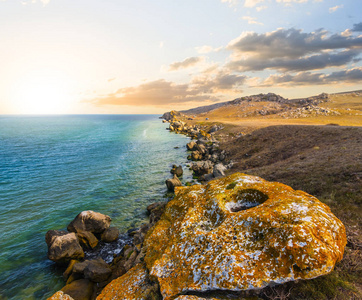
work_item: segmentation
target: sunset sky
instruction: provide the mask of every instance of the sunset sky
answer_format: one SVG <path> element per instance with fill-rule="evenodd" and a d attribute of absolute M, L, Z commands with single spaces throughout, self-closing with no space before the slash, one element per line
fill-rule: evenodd
<path fill-rule="evenodd" d="M 28 0 L 0 0 L 0 114 L 162 113 L 171 109 L 183 109 L 225 101 L 252 94 L 275 92 L 287 98 L 305 97 L 325 92 L 329 93 L 362 89 L 362 0 Z"/>

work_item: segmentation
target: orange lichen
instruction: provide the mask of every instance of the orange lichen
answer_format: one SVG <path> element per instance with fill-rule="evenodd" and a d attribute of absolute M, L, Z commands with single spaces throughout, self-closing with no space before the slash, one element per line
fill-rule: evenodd
<path fill-rule="evenodd" d="M 97 298 L 97 300 L 106 300 L 110 299 L 114 300 L 129 299 L 144 299 L 144 287 L 147 287 L 148 283 L 148 274 L 146 269 L 143 264 L 138 264 L 122 276 L 114 280 L 105 287 L 102 292 Z"/>
<path fill-rule="evenodd" d="M 299 279 L 308 279 L 329 273 L 333 268 L 336 262 L 342 259 L 346 238 L 344 225 L 331 213 L 330 208 L 314 197 L 302 191 L 296 191 L 284 184 L 268 182 L 258 177 L 237 173 L 230 176 L 211 181 L 205 186 L 198 185 L 176 189 L 176 197 L 167 204 L 165 213 L 155 227 L 148 232 L 145 242 L 146 250 L 145 261 L 152 277 L 157 278 L 163 298 L 170 299 L 181 293 L 189 291 L 229 290 L 236 291 L 262 288 L 269 285 Z"/>
<path fill-rule="evenodd" d="M 62 291 L 58 291 L 58 292 L 54 294 L 54 295 L 47 299 L 48 300 L 74 300 L 73 298 L 68 295 L 63 293 Z"/>

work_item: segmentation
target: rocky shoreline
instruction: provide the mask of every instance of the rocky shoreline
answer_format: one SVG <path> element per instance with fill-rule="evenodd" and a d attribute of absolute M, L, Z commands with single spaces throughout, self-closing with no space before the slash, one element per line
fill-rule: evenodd
<path fill-rule="evenodd" d="M 346 241 L 344 225 L 330 212 L 328 207 L 309 195 L 280 184 L 274 186 L 258 177 L 236 174 L 225 177 L 225 171 L 232 166 L 232 162 L 228 162 L 226 150 L 221 149 L 213 134 L 222 128 L 216 125 L 208 129 L 199 125 L 186 125 L 187 117 L 177 112 L 172 111 L 162 116 L 164 123 L 169 122 L 169 131 L 190 136 L 192 140 L 187 144 L 191 166 L 196 182 L 188 182 L 184 188 L 178 178 L 182 176 L 183 171 L 181 166 L 174 165 L 171 171 L 173 178 L 166 180 L 167 189 L 177 195 L 169 202 L 157 202 L 148 206 L 149 222 L 127 233 L 128 240 L 109 263 L 102 258 L 86 257 L 84 253 L 100 244 L 113 244 L 119 235 L 110 225 L 110 217 L 90 211 L 80 213 L 68 226 L 68 232 L 49 230 L 46 236 L 49 258 L 67 267 L 63 275 L 67 285 L 49 299 L 89 300 L 98 299 L 220 299 L 228 294 L 237 298 L 251 296 L 263 299 L 261 288 L 293 280 L 313 278 L 331 272 L 336 262 L 342 258 Z M 258 275 L 245 274 L 257 269 L 266 270 Z M 296 231 L 290 231 L 290 224 L 301 224 Z M 317 239 L 313 240 L 304 232 L 312 232 Z M 66 254 L 62 255 L 53 249 L 59 247 Z M 285 194 L 290 196 L 280 204 Z M 289 208 L 290 218 L 284 215 Z M 317 214 L 323 214 L 322 220 Z"/>

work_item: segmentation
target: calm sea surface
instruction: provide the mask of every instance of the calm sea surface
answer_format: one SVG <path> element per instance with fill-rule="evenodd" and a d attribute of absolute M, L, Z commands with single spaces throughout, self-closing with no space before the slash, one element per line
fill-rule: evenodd
<path fill-rule="evenodd" d="M 186 165 L 185 145 L 189 139 L 182 135 L 172 134 L 165 130 L 167 126 L 160 121 L 157 116 L 145 115 L 71 115 L 69 116 L 0 116 L 0 299 L 45 299 L 61 288 L 64 284 L 61 273 L 46 256 L 47 248 L 44 238 L 48 229 L 64 229 L 78 213 L 84 210 L 93 210 L 112 216 L 112 225 L 124 232 L 129 228 L 137 226 L 146 219 L 145 209 L 148 204 L 162 199 L 166 191 L 164 180 L 170 177 L 169 171 L 173 163 Z M 191 179 L 189 173 L 184 176 L 184 181 Z"/>

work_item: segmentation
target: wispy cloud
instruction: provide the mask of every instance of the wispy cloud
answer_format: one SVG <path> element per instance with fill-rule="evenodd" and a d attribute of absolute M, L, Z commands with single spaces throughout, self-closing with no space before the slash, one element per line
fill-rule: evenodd
<path fill-rule="evenodd" d="M 250 24 L 264 25 L 263 23 L 256 21 L 258 20 L 254 17 L 248 16 L 243 16 L 242 19 L 247 21 L 249 25 Z"/>
<path fill-rule="evenodd" d="M 339 9 L 343 8 L 343 4 L 341 5 L 337 5 L 333 7 L 329 8 L 329 13 L 333 13 Z"/>
<path fill-rule="evenodd" d="M 195 66 L 197 64 L 203 61 L 205 59 L 202 57 L 190 57 L 180 62 L 175 62 L 170 64 L 169 66 L 169 70 L 171 71 L 175 71 L 181 69 L 183 69 Z"/>

